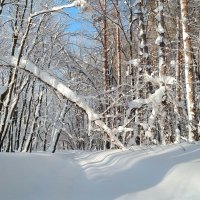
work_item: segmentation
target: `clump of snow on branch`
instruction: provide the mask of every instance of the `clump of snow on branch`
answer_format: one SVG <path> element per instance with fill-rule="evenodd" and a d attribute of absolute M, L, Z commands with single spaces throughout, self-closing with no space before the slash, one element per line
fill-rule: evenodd
<path fill-rule="evenodd" d="M 159 35 L 156 40 L 155 43 L 156 45 L 160 45 L 163 41 L 163 37 L 162 37 Z"/>
<path fill-rule="evenodd" d="M 143 106 L 144 104 L 148 104 L 152 103 L 152 105 L 157 105 L 161 103 L 159 102 L 162 102 L 164 94 L 165 94 L 166 88 L 167 87 L 163 86 L 161 87 L 154 92 L 156 93 L 153 93 L 153 94 L 148 97 L 150 98 L 144 99 L 136 99 L 130 102 L 129 105 L 129 109 L 139 108 Z"/>
<path fill-rule="evenodd" d="M 139 66 L 141 61 L 139 60 L 141 59 L 132 59 L 134 60 L 130 60 L 129 63 L 130 64 L 135 66 L 135 67 Z"/>
<path fill-rule="evenodd" d="M 176 84 L 176 79 L 174 77 L 170 76 L 166 76 L 156 77 L 158 76 L 154 77 L 147 74 L 144 74 L 144 77 L 147 82 L 151 82 L 158 85 L 163 85 L 161 84 L 168 85 L 172 85 Z"/>
<path fill-rule="evenodd" d="M 147 105 L 151 106 L 152 108 L 152 112 L 154 112 L 154 108 L 159 106 L 162 101 L 164 100 L 167 87 L 166 86 L 162 86 L 156 90 L 153 94 L 148 97 L 150 98 L 144 99 L 136 99 L 130 102 L 128 106 L 128 108 L 126 112 L 126 119 L 124 120 L 125 122 L 125 126 L 128 122 L 128 118 L 130 115 L 132 110 L 135 109 L 141 108 L 142 106 Z"/>
<path fill-rule="evenodd" d="M 154 10 L 156 13 L 161 12 L 164 8 L 164 6 L 161 2 L 160 5 Z"/>
<path fill-rule="evenodd" d="M 160 34 L 165 33 L 165 31 L 162 25 L 159 23 L 157 30 Z"/>
<path fill-rule="evenodd" d="M 74 2 L 74 6 L 78 6 L 83 7 L 87 4 L 85 0 L 77 0 L 75 1 Z"/>
<path fill-rule="evenodd" d="M 166 88 L 167 87 L 163 86 L 161 87 L 155 91 L 156 92 L 151 95 L 150 96 L 150 97 L 146 99 L 146 102 L 147 104 L 152 103 L 152 105 L 158 106 L 163 100 L 164 94 L 165 96 Z"/>

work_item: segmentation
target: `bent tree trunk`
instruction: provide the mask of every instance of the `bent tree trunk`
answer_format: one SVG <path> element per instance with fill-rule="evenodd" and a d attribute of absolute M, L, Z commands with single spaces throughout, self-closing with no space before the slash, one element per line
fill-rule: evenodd
<path fill-rule="evenodd" d="M 74 103 L 85 112 L 88 116 L 89 121 L 93 121 L 94 123 L 105 131 L 114 145 L 119 148 L 121 149 L 125 149 L 124 145 L 121 143 L 115 135 L 116 131 L 111 130 L 101 119 L 101 115 L 96 113 L 93 109 L 89 107 L 89 105 L 74 92 L 47 72 L 46 72 L 42 70 L 34 64 L 29 61 L 22 58 L 18 66 L 17 60 L 18 62 L 17 58 L 13 56 L 7 57 L 1 57 L 0 55 L 0 61 L 2 65 L 10 67 L 16 67 L 25 71 L 33 75 L 38 79 L 53 89 L 58 92 L 70 101 Z"/>

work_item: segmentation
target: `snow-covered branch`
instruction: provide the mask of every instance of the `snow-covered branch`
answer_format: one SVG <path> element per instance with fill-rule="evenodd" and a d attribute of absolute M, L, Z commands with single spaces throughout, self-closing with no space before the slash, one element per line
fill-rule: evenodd
<path fill-rule="evenodd" d="M 139 108 L 146 104 L 150 104 L 151 103 L 153 105 L 159 105 L 160 103 L 161 102 L 162 102 L 164 94 L 165 94 L 166 88 L 165 86 L 161 86 L 160 88 L 156 90 L 153 94 L 148 97 L 150 98 L 144 99 L 138 99 L 134 100 L 129 103 L 129 109 Z"/>
<path fill-rule="evenodd" d="M 128 108 L 126 112 L 125 125 L 128 121 L 128 117 L 129 117 L 132 110 L 135 109 L 141 108 L 144 105 L 151 104 L 152 108 L 154 108 L 154 107 L 159 105 L 163 100 L 165 94 L 166 88 L 166 86 L 162 86 L 158 89 L 151 95 L 146 99 L 136 99 L 130 102 L 128 106 Z"/>
<path fill-rule="evenodd" d="M 157 85 L 164 85 L 162 84 L 167 85 L 173 85 L 177 83 L 175 82 L 177 82 L 175 78 L 171 76 L 163 76 L 157 77 L 159 76 L 153 77 L 147 74 L 144 74 L 145 81 L 150 82 Z"/>
<path fill-rule="evenodd" d="M 0 63 L 6 65 L 10 67 L 16 67 L 22 69 L 27 72 L 31 74 L 58 92 L 66 98 L 77 105 L 79 107 L 85 111 L 88 116 L 89 121 L 94 121 L 95 124 L 103 129 L 107 134 L 116 146 L 121 149 L 125 149 L 124 145 L 115 136 L 113 132 L 104 122 L 100 120 L 100 114 L 98 114 L 91 108 L 89 106 L 85 101 L 68 87 L 66 86 L 61 82 L 57 80 L 57 79 L 47 72 L 41 69 L 31 62 L 22 58 L 18 66 L 17 63 L 17 58 L 15 57 L 4 57 L 0 56 Z"/>
<path fill-rule="evenodd" d="M 88 115 L 89 119 L 93 121 L 98 119 L 100 118 L 99 114 L 97 114 L 88 106 L 86 102 L 69 88 L 62 83 L 57 80 L 57 79 L 47 72 L 43 70 L 42 70 L 31 62 L 27 60 L 23 59 L 21 59 L 21 61 L 19 65 L 19 68 L 22 69 L 27 72 L 30 73 L 40 80 L 45 83 L 49 86 L 52 87 L 61 94 L 72 102 L 76 103 L 77 106 L 84 110 Z M 15 57 L 0 57 L 0 62 L 5 64 L 10 65 L 13 67 L 17 67 L 17 58 Z"/>
<path fill-rule="evenodd" d="M 69 4 L 60 6 L 56 6 L 48 10 L 43 10 L 36 12 L 32 14 L 31 15 L 30 17 L 32 18 L 42 14 L 53 12 L 55 12 L 68 8 L 77 7 L 81 6 L 79 7 L 84 7 L 86 5 L 86 1 L 84 0 L 75 0 L 75 1 Z"/>

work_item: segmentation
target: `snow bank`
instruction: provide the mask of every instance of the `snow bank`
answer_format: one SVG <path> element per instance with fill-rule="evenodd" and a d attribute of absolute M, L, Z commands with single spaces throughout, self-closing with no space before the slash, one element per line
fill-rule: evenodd
<path fill-rule="evenodd" d="M 12 154 L 0 153 L 0 160 L 1 163 L 0 168 L 1 172 L 0 179 L 0 199 L 5 200 L 85 200 L 132 200 L 130 199 L 139 200 L 166 200 L 170 199 L 193 200 L 200 200 L 200 182 L 199 184 L 200 175 L 199 171 L 200 167 L 200 144 L 189 145 L 188 143 L 183 145 L 150 147 L 134 147 L 134 149 L 125 151 L 116 150 L 99 152 L 88 152 L 72 151 L 65 153 L 48 154 L 40 153 L 36 154 L 18 153 Z"/>

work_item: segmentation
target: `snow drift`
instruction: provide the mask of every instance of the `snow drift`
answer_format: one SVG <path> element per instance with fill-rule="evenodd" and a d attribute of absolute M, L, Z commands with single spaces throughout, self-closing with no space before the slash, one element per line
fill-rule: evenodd
<path fill-rule="evenodd" d="M 35 153 L 31 154 L 25 153 L 16 153 L 12 154 L 0 153 L 0 168 L 1 172 L 0 179 L 0 199 L 3 200 L 93 200 L 137 200 L 154 199 L 162 200 L 167 199 L 196 200 L 200 200 L 200 175 L 199 171 L 200 167 L 200 144 L 184 144 L 174 146 L 138 147 L 125 151 L 116 150 L 97 152 L 86 152 L 76 151 L 62 152 L 54 154 L 42 153 Z"/>

